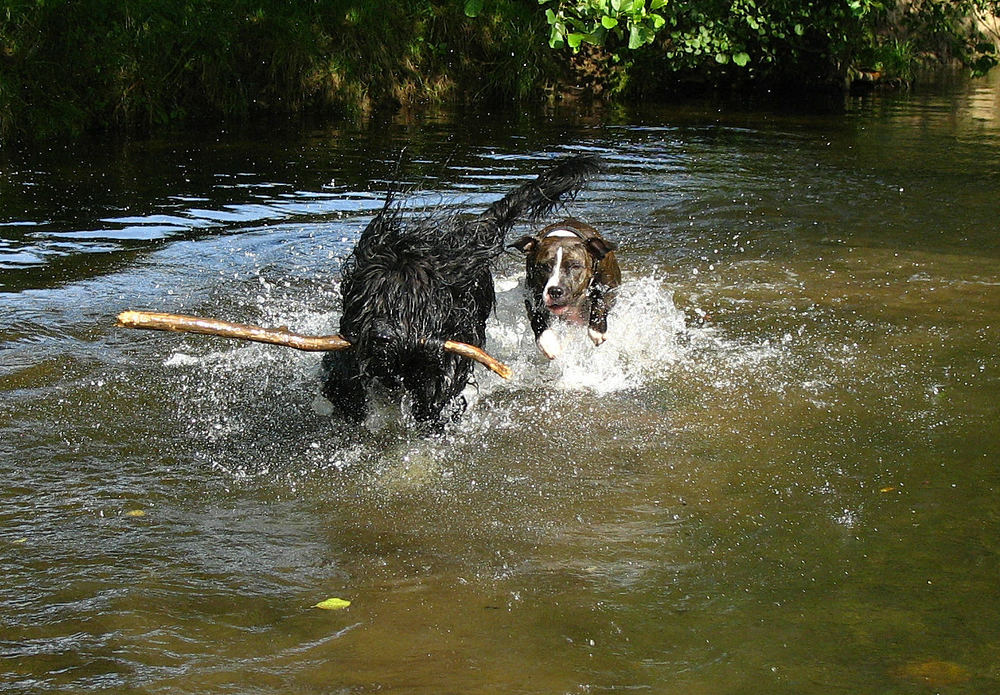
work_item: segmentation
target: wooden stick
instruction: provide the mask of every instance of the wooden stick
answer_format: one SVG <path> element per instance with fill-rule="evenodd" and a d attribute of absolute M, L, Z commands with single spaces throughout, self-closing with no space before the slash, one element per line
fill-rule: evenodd
<path fill-rule="evenodd" d="M 118 315 L 117 320 L 118 325 L 123 327 L 193 333 L 233 338 L 290 347 L 305 351 L 329 351 L 350 348 L 352 344 L 339 335 L 309 336 L 294 333 L 284 328 L 270 329 L 252 325 L 233 323 L 219 320 L 174 314 L 133 311 L 126 311 Z"/>
<path fill-rule="evenodd" d="M 351 343 L 339 335 L 311 336 L 294 333 L 284 328 L 270 329 L 257 326 L 191 316 L 155 312 L 125 311 L 118 315 L 117 324 L 122 327 L 192 333 L 232 338 L 289 347 L 305 351 L 334 351 L 351 347 Z M 494 358 L 479 347 L 461 342 L 448 340 L 443 343 L 444 350 L 479 362 L 505 379 L 510 378 L 513 372 L 509 367 Z"/>
<path fill-rule="evenodd" d="M 505 364 L 497 360 L 479 347 L 470 344 L 449 340 L 444 342 L 443 347 L 444 350 L 467 358 L 478 362 L 505 379 L 509 379 L 513 375 L 513 370 Z"/>

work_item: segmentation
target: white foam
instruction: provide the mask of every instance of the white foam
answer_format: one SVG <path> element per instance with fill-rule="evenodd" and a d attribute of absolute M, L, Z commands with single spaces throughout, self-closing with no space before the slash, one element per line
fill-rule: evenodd
<path fill-rule="evenodd" d="M 171 355 L 163 362 L 163 366 L 172 368 L 175 367 L 188 367 L 197 365 L 200 361 L 198 357 L 180 352 L 178 352 Z"/>
<path fill-rule="evenodd" d="M 552 362 L 542 356 L 536 346 L 523 304 L 523 284 L 498 294 L 496 317 L 488 327 L 488 350 L 514 369 L 512 382 L 521 386 L 540 386 L 571 390 L 586 390 L 603 393 L 638 387 L 681 358 L 678 336 L 685 331 L 683 314 L 674 305 L 671 292 L 657 277 L 628 279 L 619 289 L 618 301 L 609 316 L 609 330 L 604 344 L 596 347 L 587 334 L 586 327 L 557 322 L 552 326 L 563 346 L 563 352 Z M 487 387 L 503 388 L 503 382 L 492 378 Z"/>

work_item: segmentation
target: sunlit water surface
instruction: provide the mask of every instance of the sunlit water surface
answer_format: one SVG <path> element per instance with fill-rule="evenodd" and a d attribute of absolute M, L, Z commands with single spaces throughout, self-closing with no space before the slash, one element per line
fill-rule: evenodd
<path fill-rule="evenodd" d="M 307 128 L 82 146 L 6 157 L 0 175 L 0 688 L 5 693 L 582 693 L 620 691 L 693 694 L 988 693 L 1000 691 L 1000 508 L 997 504 L 1000 359 L 1000 90 L 995 80 L 847 101 L 836 111 L 701 106 L 602 113 L 445 114 L 363 128 Z M 551 364 L 538 355 L 523 313 L 521 259 L 506 256 L 497 267 L 498 304 L 487 347 L 516 370 L 509 383 L 480 370 L 468 415 L 438 438 L 422 436 L 388 403 L 361 429 L 335 421 L 318 397 L 319 357 L 280 348 L 114 328 L 114 315 L 128 308 L 192 313 L 321 333 L 337 329 L 338 268 L 395 175 L 399 167 L 414 214 L 431 205 L 476 212 L 560 154 L 596 151 L 608 161 L 608 173 L 566 208 L 618 243 L 625 280 L 607 344 L 597 348 L 570 329 L 565 354 Z M 336 612 L 312 607 L 330 596 L 352 602 Z"/>

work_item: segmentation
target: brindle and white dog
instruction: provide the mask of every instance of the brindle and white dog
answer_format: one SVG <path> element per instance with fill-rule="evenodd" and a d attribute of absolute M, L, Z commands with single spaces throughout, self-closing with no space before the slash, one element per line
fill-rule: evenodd
<path fill-rule="evenodd" d="M 551 327 L 553 318 L 588 326 L 588 334 L 596 346 L 605 342 L 608 329 L 608 313 L 615 300 L 616 291 L 621 282 L 620 268 L 614 253 L 615 245 L 602 237 L 594 227 L 573 217 L 544 228 L 534 235 L 523 237 L 511 246 L 526 254 L 526 296 L 525 303 L 536 342 L 541 352 L 551 360 L 563 351 L 559 339 Z"/>

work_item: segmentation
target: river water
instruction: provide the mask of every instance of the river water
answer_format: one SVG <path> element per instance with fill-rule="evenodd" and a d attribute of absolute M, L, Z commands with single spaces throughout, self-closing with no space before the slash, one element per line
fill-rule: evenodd
<path fill-rule="evenodd" d="M 5 693 L 588 693 L 630 691 L 697 694 L 990 693 L 1000 691 L 1000 400 L 1000 81 L 995 79 L 843 101 L 831 109 L 699 103 L 598 112 L 567 108 L 530 115 L 449 111 L 362 127 L 289 127 L 74 145 L 0 155 L 0 688 Z M 439 437 L 423 437 L 387 403 L 362 429 L 335 421 L 317 398 L 319 357 L 275 347 L 115 328 L 114 316 L 125 308 L 180 312 L 323 333 L 338 325 L 338 268 L 399 168 L 414 213 L 432 205 L 476 212 L 560 154 L 599 152 L 609 171 L 566 208 L 618 243 L 625 282 L 605 346 L 569 331 L 567 353 L 551 364 L 537 354 L 520 303 L 521 260 L 505 256 L 497 268 L 498 305 L 488 348 L 516 370 L 510 382 L 479 372 L 477 397 L 466 417 Z M 313 607 L 331 596 L 352 602 L 338 611 Z"/>

